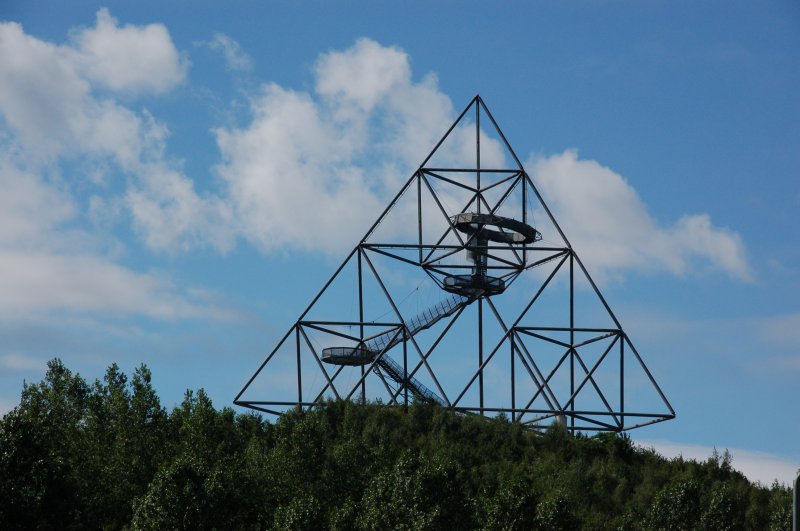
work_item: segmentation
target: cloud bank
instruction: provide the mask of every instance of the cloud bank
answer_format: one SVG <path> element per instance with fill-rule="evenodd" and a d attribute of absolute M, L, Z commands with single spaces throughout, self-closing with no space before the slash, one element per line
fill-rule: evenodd
<path fill-rule="evenodd" d="M 753 275 L 747 260 L 745 248 L 740 236 L 731 230 L 714 226 L 707 214 L 684 215 L 671 226 L 660 226 L 649 213 L 645 204 L 633 188 L 622 176 L 592 160 L 580 160 L 576 150 L 567 150 L 561 154 L 531 160 L 527 164 L 548 205 L 576 251 L 587 262 L 590 270 L 613 276 L 625 271 L 665 271 L 675 275 L 684 275 L 692 266 L 709 267 L 722 271 L 735 279 L 749 281 Z"/>
<path fill-rule="evenodd" d="M 412 79 L 409 56 L 395 47 L 385 47 L 369 39 L 359 39 L 350 49 L 321 54 L 314 68 L 314 92 L 293 91 L 273 83 L 265 84 L 250 100 L 251 122 L 239 128 L 218 128 L 215 132 L 222 158 L 217 170 L 226 185 L 226 201 L 234 209 L 238 233 L 266 252 L 290 248 L 338 253 L 356 243 L 452 121 L 453 108 L 449 98 L 438 90 L 435 77 L 430 75 L 417 82 Z"/>
<path fill-rule="evenodd" d="M 361 38 L 349 49 L 321 54 L 314 67 L 314 93 L 293 91 L 274 84 L 267 84 L 250 100 L 252 121 L 244 127 L 215 130 L 223 161 L 217 169 L 227 186 L 227 202 L 232 208 L 239 233 L 266 252 L 289 248 L 335 252 L 353 245 L 455 117 L 450 99 L 437 88 L 435 76 L 429 75 L 418 82 L 413 81 L 410 59 L 404 51 Z M 568 237 L 592 268 L 601 274 L 619 275 L 627 271 L 651 271 L 685 275 L 694 265 L 719 270 L 740 281 L 753 279 L 742 240 L 734 231 L 715 226 L 707 214 L 685 215 L 670 226 L 659 226 L 636 191 L 618 174 L 594 161 L 580 160 L 573 149 L 561 154 L 529 161 L 528 165 Z M 452 161 L 471 156 L 470 138 L 456 129 L 453 142 L 441 156 Z M 498 144 L 493 158 L 500 163 L 503 156 Z"/>
<path fill-rule="evenodd" d="M 0 319 L 24 319 L 61 311 L 143 315 L 159 319 L 204 315 L 214 313 L 182 295 L 170 280 L 157 274 L 135 272 L 116 262 L 111 247 L 115 246 L 86 225 L 88 215 L 74 189 L 84 189 L 91 181 L 104 182 L 103 168 L 131 178 L 126 200 L 133 210 L 156 202 L 163 211 L 172 211 L 171 224 L 185 216 L 186 204 L 213 220 L 205 203 L 192 192 L 192 181 L 174 171 L 163 155 L 166 128 L 145 111 L 135 111 L 120 102 L 140 94 L 163 94 L 185 81 L 188 63 L 176 49 L 164 25 L 119 26 L 106 9 L 99 10 L 95 27 L 74 29 L 67 44 L 58 46 L 27 35 L 18 23 L 0 23 L 0 123 L 3 133 L 0 143 L 0 245 Z M 106 199 L 94 195 L 88 203 L 101 206 Z M 84 177 L 86 168 L 100 168 L 92 178 Z M 203 238 L 214 240 L 214 231 L 205 232 Z M 147 202 L 140 197 L 148 192 Z"/>
<path fill-rule="evenodd" d="M 245 72 L 253 69 L 253 62 L 249 55 L 243 51 L 238 42 L 223 33 L 215 33 L 212 39 L 207 42 L 199 43 L 215 51 L 220 52 L 225 60 L 228 70 Z"/>
<path fill-rule="evenodd" d="M 728 449 L 732 457 L 732 466 L 746 476 L 750 481 L 759 482 L 767 486 L 771 485 L 775 480 L 784 485 L 791 485 L 800 467 L 800 463 L 767 453 L 741 449 Z M 707 460 L 716 448 L 699 445 L 684 444 L 667 441 L 642 441 L 636 442 L 642 447 L 655 449 L 655 451 L 667 458 L 673 458 L 680 457 L 701 462 Z M 718 453 L 722 453 L 725 449 L 717 448 Z"/>
<path fill-rule="evenodd" d="M 162 24 L 120 25 L 107 9 L 100 9 L 93 27 L 74 28 L 65 44 L 57 45 L 27 34 L 18 23 L 0 23 L 0 183 L 6 191 L 0 198 L 0 288 L 3 315 L 30 315 L 51 310 L 130 313 L 166 318 L 203 314 L 197 303 L 157 273 L 135 271 L 119 263 L 126 244 L 113 236 L 115 226 L 127 224 L 152 252 L 175 254 L 202 247 L 226 254 L 243 240 L 266 253 L 294 250 L 337 254 L 354 245 L 455 118 L 454 106 L 431 73 L 415 79 L 407 52 L 363 37 L 346 49 L 323 52 L 313 65 L 311 90 L 294 90 L 268 81 L 247 96 L 248 115 L 242 123 L 211 128 L 219 151 L 218 163 L 208 170 L 218 181 L 202 194 L 169 150 L 169 126 L 136 103 L 138 97 L 157 98 L 186 84 L 190 63 Z M 713 224 L 707 214 L 686 215 L 670 226 L 658 226 L 633 188 L 621 176 L 593 161 L 580 160 L 574 150 L 531 161 L 529 168 L 572 242 L 592 268 L 611 274 L 650 270 L 682 275 L 697 263 L 745 280 L 752 276 L 740 236 Z M 249 70 L 253 62 L 232 38 L 218 33 L 206 45 L 223 54 L 230 70 Z M 459 160 L 474 150 L 466 131 L 455 130 L 441 160 Z M 482 145 L 486 164 L 502 163 L 503 151 L 488 139 Z"/>

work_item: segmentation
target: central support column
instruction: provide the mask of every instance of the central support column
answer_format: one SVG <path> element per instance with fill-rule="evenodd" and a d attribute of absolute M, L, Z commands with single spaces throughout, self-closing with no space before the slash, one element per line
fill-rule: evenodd
<path fill-rule="evenodd" d="M 479 375 L 479 409 L 482 416 L 484 413 L 484 392 L 483 363 L 483 298 L 478 299 L 478 341 Z"/>

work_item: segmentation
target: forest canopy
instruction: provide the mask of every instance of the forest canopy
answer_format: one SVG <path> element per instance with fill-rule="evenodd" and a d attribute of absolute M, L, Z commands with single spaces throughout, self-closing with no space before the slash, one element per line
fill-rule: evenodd
<path fill-rule="evenodd" d="M 505 418 L 455 414 L 434 404 L 417 403 L 405 408 L 337 401 L 306 412 L 291 411 L 272 424 L 253 414 L 215 408 L 204 390 L 187 391 L 181 404 L 169 411 L 161 404 L 147 366 L 139 366 L 130 378 L 112 364 L 102 379 L 90 383 L 55 359 L 49 362 L 44 381 L 24 386 L 19 405 L 0 420 L 0 529 L 420 529 L 791 529 L 790 489 L 776 483 L 769 487 L 752 483 L 731 467 L 730 455 L 715 453 L 703 462 L 663 458 L 652 450 L 636 447 L 626 435 L 572 436 L 556 425 L 542 432 L 527 430 Z"/>

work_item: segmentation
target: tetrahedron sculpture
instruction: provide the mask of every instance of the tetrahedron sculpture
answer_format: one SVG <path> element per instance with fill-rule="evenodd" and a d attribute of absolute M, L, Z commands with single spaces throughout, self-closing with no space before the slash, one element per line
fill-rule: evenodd
<path fill-rule="evenodd" d="M 541 427 L 556 421 L 571 430 L 622 431 L 674 418 L 674 411 L 553 216 L 480 96 L 476 96 L 462 113 L 262 363 L 233 401 L 237 404 L 277 416 L 291 408 L 310 408 L 328 399 L 377 400 L 387 404 L 407 404 L 412 400 L 430 400 L 463 413 L 503 414 L 530 427 Z"/>

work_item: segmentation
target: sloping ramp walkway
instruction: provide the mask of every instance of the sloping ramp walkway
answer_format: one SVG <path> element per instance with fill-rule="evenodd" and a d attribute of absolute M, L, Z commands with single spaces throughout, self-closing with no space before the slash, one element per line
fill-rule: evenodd
<path fill-rule="evenodd" d="M 415 397 L 424 400 L 432 401 L 445 405 L 445 401 L 416 378 L 407 378 L 404 369 L 389 356 L 388 351 L 409 337 L 431 327 L 441 320 L 455 313 L 461 308 L 471 303 L 474 299 L 452 294 L 404 323 L 407 335 L 395 328 L 383 333 L 356 347 L 334 347 L 323 349 L 322 358 L 325 362 L 338 365 L 364 365 L 372 363 L 380 355 L 374 370 L 378 373 L 383 373 L 398 385 L 407 387 Z"/>

